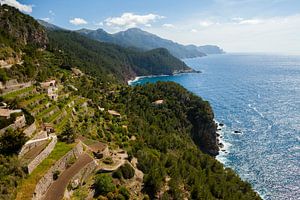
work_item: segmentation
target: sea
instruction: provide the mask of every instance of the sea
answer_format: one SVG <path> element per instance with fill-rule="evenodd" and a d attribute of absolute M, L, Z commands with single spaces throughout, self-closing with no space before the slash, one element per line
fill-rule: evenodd
<path fill-rule="evenodd" d="M 200 69 L 201 73 L 192 73 L 170 76 L 140 77 L 130 83 L 131 85 L 144 84 L 149 82 L 166 81 L 176 82 L 195 94 L 210 102 L 215 114 L 216 121 L 224 124 L 220 131 L 221 141 L 224 145 L 217 159 L 227 167 L 233 168 L 243 180 L 250 182 L 254 189 L 266 200 L 300 200 L 300 56 L 291 55 L 228 53 L 226 54 L 209 56 L 183 60 L 187 65 L 196 70 Z"/>

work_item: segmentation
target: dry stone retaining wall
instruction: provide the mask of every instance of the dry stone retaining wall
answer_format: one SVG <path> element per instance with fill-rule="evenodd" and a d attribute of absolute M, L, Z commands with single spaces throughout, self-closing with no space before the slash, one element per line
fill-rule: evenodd
<path fill-rule="evenodd" d="M 48 137 L 47 132 L 45 131 L 41 131 L 33 137 L 32 140 L 45 138 Z"/>
<path fill-rule="evenodd" d="M 10 128 L 14 130 L 21 128 L 23 128 L 26 124 L 26 120 L 24 115 L 17 117 L 14 123 L 0 130 L 0 134 L 3 134 L 6 130 Z"/>
<path fill-rule="evenodd" d="M 27 137 L 31 137 L 32 135 L 36 130 L 36 126 L 35 122 L 32 124 L 23 131 L 24 133 Z"/>
<path fill-rule="evenodd" d="M 34 159 L 28 164 L 27 169 L 28 167 L 28 172 L 29 174 L 50 154 L 54 148 L 57 142 L 57 138 L 58 137 L 54 136 L 53 135 L 52 140 L 44 150 Z"/>
<path fill-rule="evenodd" d="M 96 171 L 96 169 L 98 165 L 96 161 L 94 160 L 88 164 L 83 168 L 71 179 L 70 183 L 72 187 L 72 188 L 76 188 L 84 183 L 84 182 L 95 169 Z"/>
<path fill-rule="evenodd" d="M 83 152 L 83 146 L 81 142 L 79 142 L 76 146 L 58 161 L 56 162 L 54 166 L 51 167 L 48 171 L 40 180 L 37 184 L 33 196 L 32 200 L 38 200 L 43 199 L 43 198 L 51 184 L 54 182 L 53 176 L 53 172 L 58 171 L 62 172 L 63 171 L 67 168 L 68 164 L 68 163 L 71 159 L 75 157 L 77 159 Z"/>
<path fill-rule="evenodd" d="M 20 150 L 18 157 L 19 155 L 19 158 L 23 157 L 24 155 L 32 149 L 40 145 L 45 142 L 48 138 L 45 138 L 45 140 L 40 140 L 35 142 L 29 143 L 25 143 L 22 148 L 21 151 Z"/>

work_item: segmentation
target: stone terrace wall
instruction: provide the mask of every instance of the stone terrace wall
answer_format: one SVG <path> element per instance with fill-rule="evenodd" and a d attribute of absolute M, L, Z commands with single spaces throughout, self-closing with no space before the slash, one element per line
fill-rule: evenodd
<path fill-rule="evenodd" d="M 83 168 L 72 178 L 70 182 L 72 187 L 72 188 L 76 188 L 81 185 L 82 185 L 85 180 L 89 177 L 91 173 L 95 171 L 98 165 L 96 161 L 94 160 L 93 160 Z"/>
<path fill-rule="evenodd" d="M 19 83 L 14 79 L 9 81 L 5 84 L 0 85 L 0 88 L 2 92 L 2 95 L 4 95 L 11 92 L 22 89 L 28 87 L 32 86 L 33 82 Z"/>
<path fill-rule="evenodd" d="M 23 157 L 24 155 L 32 149 L 40 145 L 45 142 L 48 138 L 45 138 L 45 140 L 40 140 L 35 142 L 29 143 L 25 143 L 20 151 L 18 157 L 19 155 L 19 158 Z"/>
<path fill-rule="evenodd" d="M 32 140 L 45 138 L 48 137 L 47 132 L 45 131 L 41 131 L 35 135 L 32 139 Z"/>
<path fill-rule="evenodd" d="M 32 135 L 36 130 L 36 123 L 35 122 L 32 124 L 23 131 L 24 133 L 27 137 L 31 137 Z"/>
<path fill-rule="evenodd" d="M 50 154 L 54 148 L 57 142 L 57 138 L 58 137 L 54 136 L 53 135 L 52 140 L 44 150 L 34 159 L 28 164 L 27 169 L 28 167 L 28 172 L 29 174 Z"/>
<path fill-rule="evenodd" d="M 51 184 L 54 182 L 53 177 L 53 172 L 57 171 L 57 170 L 61 172 L 65 170 L 67 167 L 68 161 L 70 161 L 75 155 L 75 158 L 78 158 L 83 152 L 83 146 L 81 142 L 79 142 L 75 147 L 59 160 L 55 163 L 55 165 L 51 167 L 48 171 L 40 180 L 37 184 L 33 196 L 32 200 L 38 200 L 43 199 L 44 196 Z"/>
<path fill-rule="evenodd" d="M 26 120 L 24 115 L 17 117 L 14 123 L 0 130 L 0 134 L 3 134 L 6 130 L 10 128 L 14 130 L 18 129 L 19 128 L 23 128 L 26 124 Z"/>

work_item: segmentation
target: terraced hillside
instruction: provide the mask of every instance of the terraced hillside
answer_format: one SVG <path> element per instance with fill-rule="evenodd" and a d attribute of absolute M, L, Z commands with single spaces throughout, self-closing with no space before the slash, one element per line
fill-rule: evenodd
<path fill-rule="evenodd" d="M 186 68 L 184 64 L 168 54 L 166 50 L 157 50 L 153 52 L 143 53 L 124 49 L 115 45 L 106 45 L 97 43 L 74 33 L 65 32 L 52 35 L 48 44 L 47 34 L 34 19 L 8 6 L 0 6 L 0 17 L 5 23 L 0 22 L 0 28 L 8 23 L 11 27 L 8 31 L 4 29 L 0 31 L 0 41 L 13 51 L 21 51 L 23 63 L 15 64 L 9 68 L 0 68 L 0 76 L 1 86 L 10 90 L 0 90 L 0 118 L 1 122 L 0 139 L 0 199 L 15 199 L 22 200 L 51 198 L 55 200 L 63 197 L 74 199 L 202 199 L 255 200 L 261 198 L 252 189 L 250 184 L 241 180 L 231 169 L 227 169 L 212 156 L 218 152 L 214 115 L 209 103 L 194 95 L 175 83 L 161 83 L 132 87 L 123 84 L 130 70 L 146 74 L 150 73 L 147 69 L 153 64 L 159 72 L 166 70 L 162 66 L 173 63 L 175 68 Z M 32 38 L 27 32 L 42 34 L 37 38 Z M 11 82 L 16 83 L 25 87 L 8 87 Z M 21 34 L 10 34 L 10 30 L 16 32 Z M 173 67 L 168 67 L 168 73 L 172 71 Z M 52 193 L 58 187 L 59 193 Z M 128 69 L 130 63 L 136 63 Z M 27 39 L 25 43 L 21 42 L 22 39 Z M 65 41 L 70 41 L 68 46 Z M 86 71 L 81 72 L 79 68 Z"/>

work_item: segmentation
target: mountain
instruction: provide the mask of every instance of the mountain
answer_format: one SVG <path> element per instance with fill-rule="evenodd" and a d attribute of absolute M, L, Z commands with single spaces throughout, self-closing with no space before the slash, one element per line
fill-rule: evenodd
<path fill-rule="evenodd" d="M 54 51 L 59 50 L 64 52 L 67 56 L 68 65 L 75 66 L 87 72 L 100 74 L 106 76 L 109 74 L 114 76 L 119 80 L 126 81 L 136 76 L 157 75 L 171 75 L 175 73 L 194 71 L 187 66 L 184 62 L 173 56 L 165 49 L 155 49 L 148 51 L 141 51 L 122 47 L 114 44 L 99 42 L 88 38 L 78 33 L 70 31 L 48 31 L 48 35 L 50 42 L 49 47 Z"/>
<path fill-rule="evenodd" d="M 211 54 L 221 54 L 225 53 L 224 50 L 219 47 L 215 45 L 207 45 L 201 46 L 191 45 L 187 45 L 186 48 L 192 50 L 197 50 L 204 53 L 208 55 Z"/>
<path fill-rule="evenodd" d="M 132 28 L 125 31 L 122 31 L 114 34 L 110 34 L 106 32 L 102 29 L 93 30 L 83 29 L 76 31 L 79 33 L 87 36 L 92 39 L 116 44 L 126 47 L 135 47 L 144 50 L 149 50 L 157 48 L 165 48 L 169 50 L 171 54 L 178 58 L 188 58 L 205 56 L 207 54 L 217 54 L 224 53 L 223 50 L 216 46 L 209 45 L 205 46 L 200 46 L 198 47 L 194 45 L 189 45 L 185 46 L 166 39 L 161 38 L 155 35 L 142 30 L 137 28 Z"/>
<path fill-rule="evenodd" d="M 173 56 L 165 49 L 156 49 L 148 51 L 142 51 L 123 47 L 113 44 L 95 41 L 75 32 L 66 31 L 58 27 L 43 21 L 38 22 L 33 18 L 27 15 L 20 13 L 17 9 L 4 5 L 0 8 L 0 26 L 1 34 L 0 39 L 2 47 L 0 50 L 0 59 L 4 60 L 3 65 L 8 66 L 19 63 L 30 66 L 32 70 L 32 76 L 38 76 L 39 68 L 43 67 L 40 56 L 40 52 L 35 53 L 35 55 L 29 58 L 29 54 L 34 54 L 30 46 L 34 46 L 51 51 L 62 60 L 60 64 L 71 66 L 75 66 L 87 73 L 96 74 L 104 78 L 110 75 L 115 80 L 124 82 L 137 76 L 154 75 L 169 75 L 180 72 L 193 71 L 185 63 Z M 48 28 L 46 33 L 44 26 Z"/>
<path fill-rule="evenodd" d="M 74 32 L 61 30 L 46 31 L 33 18 L 7 6 L 0 6 L 0 13 L 5 12 L 5 21 L 0 23 L 9 25 L 8 29 L 0 31 L 1 45 L 11 49 L 12 53 L 20 52 L 22 62 L 6 68 L 0 68 L 1 87 L 7 80 L 18 84 L 9 91 L 0 91 L 0 103 L 2 111 L 0 118 L 1 125 L 6 126 L 0 136 L 0 199 L 12 200 L 47 199 L 63 199 L 64 194 L 73 199 L 192 199 L 261 200 L 258 194 L 232 170 L 225 167 L 213 157 L 218 153 L 218 144 L 213 111 L 209 103 L 174 82 L 161 82 L 133 87 L 128 86 L 123 80 L 129 75 L 173 73 L 179 70 L 190 70 L 185 64 L 173 56 L 165 49 L 161 48 L 142 52 L 112 44 L 98 42 Z M 45 133 L 44 129 L 51 131 L 50 137 Z M 16 116 L 23 121 L 17 120 L 12 124 Z M 83 73 L 73 67 L 82 69 Z M 6 113 L 10 113 L 8 119 Z"/>
<path fill-rule="evenodd" d="M 24 45 L 28 44 L 35 45 L 42 47 L 46 45 L 48 41 L 46 33 L 43 27 L 35 20 L 31 16 L 25 15 L 19 12 L 16 8 L 12 8 L 6 5 L 1 5 L 0 14 L 0 22 L 1 44 L 7 44 L 8 40 L 10 40 L 20 45 Z"/>
<path fill-rule="evenodd" d="M 60 27 L 45 21 L 40 19 L 37 19 L 37 22 L 46 28 L 46 29 L 51 30 L 67 30 L 65 29 Z"/>

